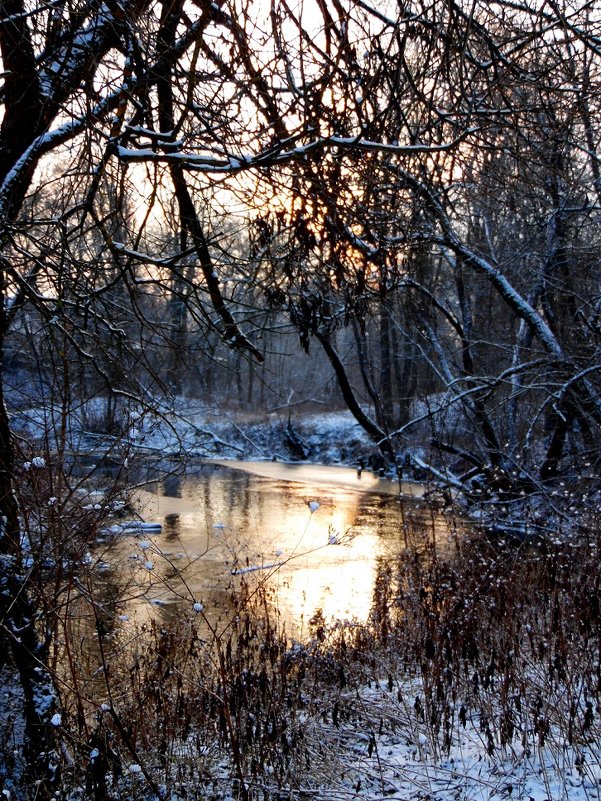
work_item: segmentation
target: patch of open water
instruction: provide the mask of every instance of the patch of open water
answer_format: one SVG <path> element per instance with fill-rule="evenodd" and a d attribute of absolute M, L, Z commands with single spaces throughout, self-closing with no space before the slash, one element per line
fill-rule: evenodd
<path fill-rule="evenodd" d="M 313 615 L 320 609 L 326 621 L 368 619 L 378 566 L 399 554 L 409 542 L 423 548 L 435 541 L 439 550 L 451 547 L 455 536 L 452 522 L 423 503 L 419 485 L 404 484 L 401 498 L 398 483 L 379 478 L 365 471 L 359 478 L 355 469 L 262 462 L 207 463 L 196 474 L 170 478 L 151 491 L 139 491 L 138 504 L 144 521 L 162 523 L 162 531 L 118 537 L 106 554 L 109 570 L 128 584 L 131 599 L 123 605 L 124 613 L 141 621 L 156 614 L 165 619 L 192 612 L 196 602 L 214 624 L 227 621 L 231 610 L 231 597 L 242 581 L 266 582 L 271 600 L 289 632 L 301 637 Z"/>

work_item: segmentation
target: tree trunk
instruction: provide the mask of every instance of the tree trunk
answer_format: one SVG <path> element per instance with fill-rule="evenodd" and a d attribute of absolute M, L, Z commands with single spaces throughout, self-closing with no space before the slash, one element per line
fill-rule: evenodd
<path fill-rule="evenodd" d="M 379 323 L 380 321 L 379 339 L 380 361 L 380 390 L 382 414 L 382 427 L 387 431 L 391 430 L 393 423 L 392 373 L 392 367 L 390 333 L 390 321 L 384 297 L 381 301 Z"/>
<path fill-rule="evenodd" d="M 543 480 L 549 480 L 557 476 L 560 461 L 563 455 L 564 446 L 567 433 L 573 418 L 571 410 L 565 404 L 556 412 L 554 412 L 551 418 L 552 422 L 552 435 L 549 443 L 544 461 L 540 469 L 540 478 Z"/>
<path fill-rule="evenodd" d="M 406 424 L 410 417 L 411 405 L 415 397 L 417 382 L 416 359 L 415 345 L 405 329 L 402 333 L 402 348 L 399 339 L 396 327 L 392 325 L 391 330 L 391 339 L 394 374 L 398 406 L 398 410 L 395 422 L 395 427 L 399 428 Z"/>
<path fill-rule="evenodd" d="M 396 457 L 389 436 L 373 421 L 363 412 L 352 387 L 341 359 L 333 345 L 328 334 L 317 333 L 316 337 L 322 346 L 334 370 L 345 403 L 357 421 L 375 443 L 385 458 L 391 463 L 396 463 Z"/>
<path fill-rule="evenodd" d="M 36 616 L 30 599 L 22 565 L 21 527 L 14 484 L 15 476 L 14 453 L 9 418 L 5 402 L 3 381 L 0 381 L 0 633 L 0 645 L 8 647 L 19 676 L 24 698 L 25 748 L 27 779 L 38 784 L 37 798 L 49 797 L 52 786 L 58 778 L 58 762 L 53 745 L 54 735 L 51 719 L 57 707 L 57 694 L 46 664 L 46 655 L 36 629 Z M 4 366 L 4 345 L 6 326 L 4 276 L 0 274 L 0 365 Z"/>
<path fill-rule="evenodd" d="M 352 325 L 358 356 L 360 373 L 366 390 L 373 404 L 377 425 L 383 428 L 383 419 L 380 398 L 368 370 L 365 336 L 364 332 L 360 330 L 359 326 L 354 319 Z"/>

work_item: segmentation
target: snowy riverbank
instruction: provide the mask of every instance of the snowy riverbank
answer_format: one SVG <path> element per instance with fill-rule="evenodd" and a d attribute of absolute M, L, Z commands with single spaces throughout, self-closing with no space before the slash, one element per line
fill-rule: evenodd
<path fill-rule="evenodd" d="M 303 453 L 302 459 L 323 464 L 356 464 L 358 459 L 373 452 L 375 447 L 349 411 L 339 411 L 289 415 L 283 412 L 267 414 L 235 413 L 217 405 L 210 405 L 184 398 L 178 398 L 168 405 L 158 403 L 151 409 L 144 411 L 136 406 L 122 411 L 117 421 L 117 433 L 108 433 L 105 404 L 101 399 L 89 403 L 70 416 L 67 432 L 68 450 L 78 453 L 113 449 L 120 454 L 177 457 L 241 459 L 276 459 L 282 461 L 299 458 L 299 448 Z M 34 441 L 48 442 L 52 448 L 52 434 L 47 425 L 48 410 L 35 407 L 14 412 L 11 420 L 13 429 Z"/>
<path fill-rule="evenodd" d="M 255 600 L 227 622 L 227 637 L 207 637 L 207 628 L 196 630 L 207 610 L 198 601 L 180 616 L 182 627 L 121 625 L 123 614 L 101 594 L 113 579 L 109 571 L 102 572 L 99 600 L 87 595 L 97 579 L 93 563 L 82 562 L 73 583 L 102 626 L 87 632 L 89 665 L 71 664 L 72 676 L 60 678 L 66 701 L 57 730 L 63 749 L 62 800 L 81 801 L 92 793 L 85 785 L 94 764 L 98 731 L 110 737 L 120 762 L 107 771 L 104 798 L 173 801 L 238 801 L 241 773 L 254 801 L 341 801 L 345 799 L 419 801 L 599 801 L 601 794 L 600 630 L 598 559 L 601 549 L 594 519 L 588 527 L 529 551 L 505 541 L 456 543 L 457 554 L 431 559 L 423 547 L 399 560 L 382 560 L 373 594 L 373 611 L 366 626 L 342 622 L 331 631 L 313 620 L 313 639 L 301 644 L 277 640 L 281 616 L 266 624 L 260 617 L 274 599 L 265 587 L 264 604 Z M 168 417 L 131 414 L 126 441 L 114 458 L 188 456 L 221 459 L 289 460 L 286 417 L 234 422 L 227 414 L 182 402 Z M 372 448 L 348 412 L 299 417 L 292 425 L 312 461 L 354 464 Z M 7 799 L 22 797 L 16 785 L 22 774 L 20 696 L 5 667 L 4 714 L 0 719 L 0 774 Z M 115 649 L 108 669 L 97 662 L 94 649 L 101 636 L 106 654 Z M 97 682 L 103 671 L 113 684 L 109 698 Z M 86 627 L 84 614 L 75 625 Z"/>

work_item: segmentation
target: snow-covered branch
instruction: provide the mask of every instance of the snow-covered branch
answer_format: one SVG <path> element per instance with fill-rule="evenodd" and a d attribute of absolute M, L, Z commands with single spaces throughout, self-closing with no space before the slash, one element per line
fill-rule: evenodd
<path fill-rule="evenodd" d="M 451 151 L 472 134 L 477 132 L 478 128 L 468 128 L 461 136 L 442 144 L 400 144 L 366 139 L 361 136 L 351 137 L 329 136 L 316 138 L 304 144 L 299 144 L 292 148 L 271 146 L 266 150 L 223 158 L 206 153 L 172 152 L 171 144 L 168 152 L 161 152 L 154 147 L 145 147 L 135 148 L 118 146 L 118 155 L 125 163 L 143 162 L 166 163 L 179 163 L 185 170 L 212 173 L 235 173 L 261 167 L 274 166 L 302 159 L 320 151 L 331 149 L 360 152 L 377 152 L 397 156 L 410 156 L 441 153 Z"/>

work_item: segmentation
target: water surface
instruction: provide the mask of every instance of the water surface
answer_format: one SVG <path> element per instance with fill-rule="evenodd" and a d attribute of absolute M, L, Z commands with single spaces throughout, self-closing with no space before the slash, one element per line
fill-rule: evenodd
<path fill-rule="evenodd" d="M 423 547 L 434 540 L 443 548 L 452 536 L 447 519 L 421 506 L 419 485 L 403 485 L 403 498 L 399 497 L 399 483 L 380 479 L 365 471 L 358 477 L 355 469 L 262 462 L 207 463 L 197 474 L 170 478 L 152 492 L 140 491 L 137 501 L 144 520 L 162 524 L 162 531 L 120 537 L 106 556 L 112 568 L 130 577 L 132 599 L 125 610 L 139 618 L 158 613 L 168 619 L 171 615 L 192 614 L 194 602 L 203 604 L 203 612 L 215 624 L 225 625 L 231 612 L 231 596 L 243 581 L 261 583 L 269 589 L 271 602 L 289 631 L 302 635 L 311 617 L 320 609 L 326 620 L 368 619 L 377 566 L 399 554 L 409 538 Z"/>

